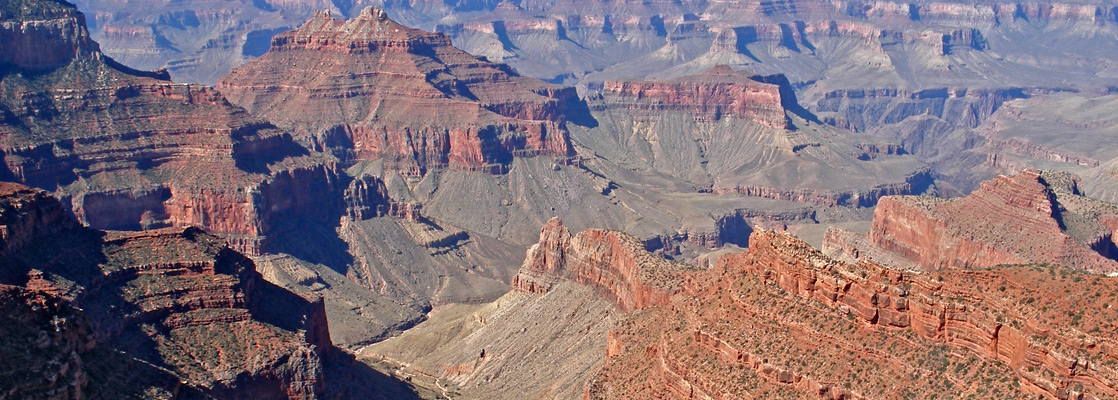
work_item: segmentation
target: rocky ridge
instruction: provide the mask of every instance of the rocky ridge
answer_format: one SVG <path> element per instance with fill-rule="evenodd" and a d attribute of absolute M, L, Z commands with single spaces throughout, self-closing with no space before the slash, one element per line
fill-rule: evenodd
<path fill-rule="evenodd" d="M 131 393 L 203 393 L 208 396 L 231 397 L 252 389 L 254 398 L 316 398 L 325 394 L 323 362 L 333 349 L 321 298 L 305 298 L 263 281 L 250 260 L 227 247 L 222 240 L 195 228 L 173 228 L 135 233 L 98 231 L 82 227 L 67 217 L 61 203 L 41 192 L 9 182 L 0 184 L 0 210 L 5 240 L 2 283 L 24 287 L 5 291 L 28 304 L 40 304 L 39 312 L 74 321 L 74 327 L 59 326 L 54 338 L 49 331 L 39 341 L 69 346 L 71 368 L 60 371 L 72 377 L 55 382 L 68 386 L 73 398 L 83 398 L 82 391 L 101 397 L 114 397 Z M 106 364 L 112 362 L 142 365 L 132 377 L 116 375 Z M 68 301 L 76 306 L 66 311 Z"/>
<path fill-rule="evenodd" d="M 667 398 L 686 396 L 714 398 L 771 397 L 851 398 L 926 397 L 933 393 L 1000 398 L 1037 394 L 1052 398 L 1106 398 L 1116 395 L 1115 355 L 1109 328 L 1117 317 L 1103 304 L 1112 300 L 1110 279 L 1052 266 L 1016 266 L 977 271 L 902 272 L 868 262 L 851 264 L 835 261 L 788 234 L 766 230 L 752 234 L 749 252 L 722 256 L 714 270 L 695 272 L 667 307 L 650 307 L 623 320 L 610 335 L 606 364 L 586 389 L 588 398 Z M 1074 292 L 1095 295 L 1071 298 L 1063 294 Z M 1079 312 L 1089 309 L 1105 310 L 1101 313 Z"/>
<path fill-rule="evenodd" d="M 661 305 L 666 303 L 669 297 L 680 289 L 682 273 L 692 267 L 662 259 L 647 252 L 640 240 L 622 232 L 591 229 L 572 236 L 569 231 L 558 218 L 551 218 L 541 230 L 540 240 L 528 250 L 524 263 L 512 282 L 513 288 L 526 293 L 546 293 L 560 280 L 568 280 L 592 286 L 604 297 L 612 301 L 620 310 L 629 311 L 652 305 Z"/>
<path fill-rule="evenodd" d="M 878 204 L 867 244 L 872 249 L 861 249 L 856 242 L 844 243 L 841 232 L 832 232 L 823 248 L 830 252 L 860 258 L 875 252 L 892 253 L 910 261 L 922 269 L 965 269 L 986 268 L 1001 264 L 1050 263 L 1097 273 L 1113 273 L 1116 269 L 1114 232 L 1118 210 L 1115 205 L 1081 196 L 1077 184 L 1078 178 L 1068 174 L 1027 170 L 1015 176 L 1001 176 L 983 183 L 978 190 L 962 199 L 947 200 L 924 197 L 886 197 Z"/>

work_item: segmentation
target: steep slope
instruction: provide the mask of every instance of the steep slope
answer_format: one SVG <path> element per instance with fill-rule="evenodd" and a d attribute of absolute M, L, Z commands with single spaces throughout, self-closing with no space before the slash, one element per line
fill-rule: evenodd
<path fill-rule="evenodd" d="M 856 258 L 871 257 L 875 254 L 892 253 L 924 269 L 985 268 L 1001 264 L 1016 264 L 1034 262 L 1051 263 L 1096 273 L 1114 273 L 1117 269 L 1114 230 L 1118 225 L 1118 206 L 1082 196 L 1078 190 L 1076 177 L 1068 174 L 1027 170 L 1015 176 L 1001 176 L 983 183 L 978 190 L 963 198 L 948 200 L 920 197 L 885 197 L 878 205 L 868 240 L 861 240 L 841 231 L 828 232 L 824 248 L 835 254 L 846 254 Z"/>
<path fill-rule="evenodd" d="M 1115 302 L 1112 279 L 1051 266 L 1012 266 L 979 271 L 941 271 L 925 273 L 904 273 L 871 263 L 847 264 L 830 259 L 788 234 L 767 231 L 754 233 L 749 252 L 720 257 L 717 268 L 693 274 L 684 291 L 667 306 L 647 308 L 624 319 L 610 336 L 605 365 L 587 388 L 588 398 L 901 398 L 967 397 L 1012 398 L 1040 395 L 1046 398 L 1108 399 L 1117 393 L 1113 327 L 1118 318 L 1109 306 Z M 1066 293 L 1090 293 L 1070 297 Z"/>
<path fill-rule="evenodd" d="M 300 28 L 273 37 L 271 51 L 228 74 L 217 86 L 235 103 L 302 136 L 310 136 L 316 147 L 329 149 L 357 160 L 378 159 L 411 175 L 424 175 L 430 168 L 452 168 L 501 172 L 515 155 L 570 156 L 571 150 L 564 125 L 570 108 L 580 104 L 573 89 L 549 85 L 533 79 L 520 77 L 506 66 L 483 61 L 453 47 L 446 36 L 407 28 L 389 19 L 384 11 L 369 7 L 354 18 L 343 22 L 321 12 Z"/>
<path fill-rule="evenodd" d="M 3 284 L 25 286 L 20 289 L 5 289 L 7 305 L 44 304 L 26 319 L 63 318 L 54 335 L 44 331 L 37 340 L 46 349 L 61 346 L 70 349 L 69 366 L 58 371 L 62 383 L 74 385 L 57 389 L 82 399 L 82 391 L 106 398 L 148 393 L 155 394 L 194 393 L 226 398 L 314 398 L 326 394 L 322 363 L 332 348 L 321 298 L 304 298 L 263 281 L 250 260 L 225 246 L 221 239 L 193 228 L 181 229 L 171 228 L 141 233 L 104 232 L 83 228 L 66 216 L 62 204 L 42 192 L 16 184 L 0 183 L 0 217 L 4 251 L 0 259 Z M 106 363 L 123 358 L 126 365 L 139 365 L 133 376 L 125 376 Z M 24 329 L 23 325 L 5 325 L 5 329 Z M 120 353 L 102 359 L 106 351 Z M 16 314 L 6 314 L 6 318 L 23 318 Z M 19 350 L 5 345 L 6 352 Z"/>
<path fill-rule="evenodd" d="M 229 104 L 218 92 L 204 87 L 171 83 L 158 73 L 143 73 L 127 69 L 101 54 L 85 30 L 83 16 L 71 6 L 56 2 L 27 0 L 9 3 L 26 11 L 22 14 L 5 14 L 0 28 L 8 39 L 1 52 L 6 64 L 0 83 L 0 158 L 0 179 L 20 182 L 55 192 L 84 224 L 103 229 L 145 229 L 169 226 L 200 226 L 225 236 L 239 250 L 257 254 L 276 214 L 310 205 L 309 199 L 287 194 L 334 191 L 336 170 L 324 155 L 310 155 L 292 141 L 289 135 Z M 41 49 L 26 46 L 35 42 Z M 308 216 L 330 219 L 320 214 Z"/>
<path fill-rule="evenodd" d="M 569 399 L 582 397 L 587 379 L 603 364 L 602 351 L 606 345 L 608 332 L 622 313 L 610 301 L 598 296 L 592 288 L 567 281 L 557 283 L 547 293 L 531 294 L 513 290 L 494 302 L 477 305 L 448 305 L 435 308 L 424 322 L 398 336 L 365 348 L 360 353 L 367 362 L 384 362 L 394 366 L 401 375 L 434 378 L 456 399 L 512 399 L 535 398 Z"/>
<path fill-rule="evenodd" d="M 722 64 L 698 75 L 660 80 L 627 80 L 606 82 L 599 98 L 590 102 L 600 126 L 590 130 L 574 129 L 576 142 L 593 150 L 597 155 L 631 168 L 636 166 L 680 179 L 710 191 L 810 203 L 826 206 L 871 207 L 881 195 L 923 192 L 931 183 L 927 169 L 897 145 L 872 137 L 845 132 L 821 124 L 798 104 L 786 78 L 782 75 L 764 76 L 742 74 Z"/>
<path fill-rule="evenodd" d="M 590 229 L 573 236 L 557 217 L 546 222 L 541 231 L 539 242 L 529 249 L 523 265 L 512 281 L 512 286 L 519 291 L 530 293 L 546 293 L 560 280 L 568 280 L 594 287 L 605 298 L 614 302 L 619 309 L 629 311 L 651 305 L 664 305 L 670 295 L 678 291 L 682 281 L 682 273 L 688 269 L 686 265 L 671 262 L 649 254 L 639 240 L 622 232 Z"/>
<path fill-rule="evenodd" d="M 663 259 L 649 253 L 638 239 L 623 232 L 591 229 L 572 235 L 558 218 L 552 218 L 541 229 L 538 242 L 529 249 L 519 271 L 511 282 L 515 290 L 490 303 L 478 306 L 451 305 L 435 309 L 428 320 L 398 337 L 364 348 L 361 353 L 370 359 L 387 361 L 410 373 L 433 376 L 464 398 L 570 398 L 580 396 L 588 379 L 602 363 L 601 351 L 606 345 L 607 333 L 623 313 L 648 306 L 666 304 L 670 296 L 682 288 L 684 272 L 696 268 Z"/>

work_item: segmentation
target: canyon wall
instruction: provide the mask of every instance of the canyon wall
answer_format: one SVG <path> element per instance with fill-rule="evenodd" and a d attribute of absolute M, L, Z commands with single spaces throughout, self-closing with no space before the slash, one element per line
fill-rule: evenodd
<path fill-rule="evenodd" d="M 798 103 L 792 86 L 783 75 L 754 75 L 732 69 L 726 65 L 716 65 L 699 74 L 667 79 L 624 80 L 605 82 L 599 93 L 586 98 L 598 125 L 592 129 L 573 131 L 576 139 L 591 147 L 599 157 L 639 165 L 654 174 L 667 174 L 700 187 L 705 191 L 806 203 L 820 206 L 869 207 L 885 195 L 921 193 L 933 184 L 930 171 L 898 145 L 865 135 L 844 133 L 825 125 Z"/>
<path fill-rule="evenodd" d="M 1102 399 L 1118 394 L 1114 339 L 1108 333 L 1118 319 L 1107 305 L 1113 298 L 1110 279 L 1052 266 L 1016 266 L 977 271 L 903 272 L 868 262 L 849 264 L 835 261 L 786 233 L 760 230 L 751 236 L 749 252 L 722 256 L 713 270 L 694 273 L 683 291 L 672 299 L 671 306 L 654 308 L 633 315 L 610 334 L 606 365 L 586 388 L 588 398 L 635 398 L 689 396 L 699 398 L 783 397 L 842 398 L 930 397 L 931 393 L 1009 398 L 1030 394 L 1053 398 Z M 1091 293 L 1087 296 L 1067 298 L 1072 293 Z"/>
<path fill-rule="evenodd" d="M 74 348 L 68 357 L 72 368 L 63 368 L 58 379 L 70 386 L 55 393 L 45 387 L 43 392 L 82 398 L 83 389 L 109 398 L 147 390 L 157 393 L 197 392 L 216 397 L 277 398 L 316 398 L 325 394 L 324 363 L 333 350 L 321 297 L 304 297 L 265 282 L 250 259 L 227 247 L 224 240 L 196 228 L 167 228 L 141 232 L 106 232 L 84 228 L 66 214 L 61 203 L 43 192 L 5 182 L 0 188 L 0 232 L 4 233 L 5 252 L 0 254 L 2 283 L 24 287 L 4 292 L 42 297 L 40 311 L 79 325 L 72 328 L 59 326 L 56 337 L 38 337 L 45 349 L 56 343 Z M 116 375 L 102 363 L 142 364 L 133 377 Z M 65 311 L 71 301 L 77 310 Z M 6 345 L 6 351 L 18 351 Z"/>
<path fill-rule="evenodd" d="M 717 121 L 724 115 L 731 115 L 773 128 L 791 128 L 790 122 L 785 115 L 780 86 L 766 84 L 738 73 L 726 66 L 722 65 L 696 76 L 660 81 L 610 81 L 605 83 L 602 90 L 604 96 L 612 98 L 605 105 L 611 109 L 622 109 L 640 115 L 654 115 L 666 111 L 684 112 L 709 121 Z"/>
<path fill-rule="evenodd" d="M 347 183 L 331 157 L 309 152 L 295 143 L 289 134 L 235 106 L 216 90 L 198 85 L 177 84 L 167 80 L 166 74 L 140 72 L 126 68 L 100 53 L 84 27 L 84 17 L 72 7 L 53 2 L 27 1 L 19 3 L 22 14 L 4 14 L 4 31 L 16 36 L 0 50 L 12 69 L 3 78 L 0 105 L 6 116 L 0 123 L 0 178 L 51 190 L 82 223 L 96 228 L 133 230 L 197 226 L 226 237 L 237 250 L 258 255 L 281 215 L 295 213 L 327 223 L 334 222 L 344 211 L 341 198 Z M 33 50 L 15 45 L 27 41 L 41 43 L 47 50 Z M 48 57 L 53 61 L 23 60 L 19 57 Z M 320 198 L 335 198 L 334 203 L 322 202 Z"/>

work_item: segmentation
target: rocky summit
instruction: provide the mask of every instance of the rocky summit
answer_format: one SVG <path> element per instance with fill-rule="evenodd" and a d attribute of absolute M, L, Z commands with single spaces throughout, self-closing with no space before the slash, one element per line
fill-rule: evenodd
<path fill-rule="evenodd" d="M 5 399 L 975 399 L 1118 399 L 1118 297 L 1118 118 L 1117 2 L 1106 0 L 1019 3 L 998 0 L 830 1 L 419 0 L 399 1 L 249 0 L 0 0 L 0 359 L 0 400 Z"/>
<path fill-rule="evenodd" d="M 432 167 L 502 172 L 514 156 L 535 155 L 566 157 L 572 153 L 564 122 L 580 117 L 573 114 L 580 103 L 574 90 L 518 76 L 510 67 L 481 60 L 452 46 L 448 36 L 408 28 L 390 20 L 383 10 L 369 7 L 350 20 L 342 21 L 320 12 L 300 28 L 275 36 L 267 54 L 233 70 L 217 85 L 234 103 L 311 139 L 314 147 L 337 151 L 355 160 L 378 159 L 409 175 L 423 175 Z"/>

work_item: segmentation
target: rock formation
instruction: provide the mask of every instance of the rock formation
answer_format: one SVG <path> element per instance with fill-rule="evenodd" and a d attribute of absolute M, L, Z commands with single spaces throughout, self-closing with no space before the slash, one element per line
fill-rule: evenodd
<path fill-rule="evenodd" d="M 767 74 L 783 73 L 796 89 L 804 105 L 826 123 L 892 140 L 911 154 L 939 169 L 937 176 L 965 194 L 996 173 L 1019 172 L 1019 168 L 991 171 L 982 165 L 986 158 L 968 151 L 983 147 L 984 135 L 974 130 L 1008 101 L 1061 93 L 1109 94 L 1118 83 L 1110 71 L 1116 57 L 1096 52 L 1118 40 L 1118 21 L 1112 4 L 1089 1 L 952 3 L 939 1 L 889 2 L 794 0 L 771 4 L 736 1 L 696 2 L 646 2 L 602 1 L 589 5 L 575 1 L 445 1 L 373 2 L 407 26 L 446 33 L 458 47 L 492 61 L 507 63 L 524 75 L 596 90 L 607 81 L 691 76 L 720 64 Z M 337 16 L 354 19 L 369 1 L 342 2 L 180 1 L 140 10 L 121 0 L 83 0 L 78 3 L 94 16 L 96 36 L 111 54 L 142 68 L 166 67 L 186 81 L 216 82 L 223 72 L 265 52 L 270 37 L 312 17 L 312 10 L 327 9 Z M 1033 135 L 1047 137 L 1053 130 L 1038 132 L 1012 130 L 995 145 L 1028 149 Z M 1043 146 L 1028 151 L 1092 163 L 1091 149 L 1047 148 Z M 776 193 L 770 188 L 751 187 L 746 191 Z M 1097 60 L 1069 65 L 1068 60 Z"/>
<path fill-rule="evenodd" d="M 125 68 L 100 53 L 85 31 L 83 15 L 61 2 L 27 0 L 12 3 L 22 14 L 4 13 L 3 34 L 12 37 L 1 50 L 8 65 L 3 74 L 0 108 L 5 116 L 0 123 L 0 179 L 11 180 L 53 191 L 84 224 L 103 229 L 148 229 L 169 226 L 199 226 L 224 236 L 239 250 L 256 254 L 276 215 L 294 209 L 317 211 L 322 220 L 341 212 L 339 175 L 327 157 L 311 154 L 294 143 L 289 135 L 229 104 L 222 95 L 207 87 L 172 83 L 158 73 L 144 73 Z M 339 192 L 338 205 L 333 209 L 309 198 L 287 194 Z M 45 49 L 20 48 L 19 43 L 33 43 Z"/>
<path fill-rule="evenodd" d="M 713 270 L 694 272 L 668 306 L 647 308 L 622 321 L 610 335 L 605 366 L 587 387 L 587 398 L 740 398 L 757 397 L 844 398 L 927 398 L 944 394 L 961 397 L 1012 398 L 1039 394 L 1049 398 L 1103 399 L 1118 394 L 1113 328 L 1118 318 L 1110 305 L 1115 301 L 1113 280 L 1056 266 L 1011 266 L 978 271 L 947 270 L 923 273 L 902 272 L 869 262 L 851 264 L 835 261 L 788 234 L 771 231 L 754 232 L 748 252 L 722 256 Z"/>
<path fill-rule="evenodd" d="M 44 193 L 14 183 L 0 183 L 0 217 L 4 251 L 0 255 L 0 277 L 3 287 L 4 316 L 18 323 L 4 324 L 8 341 L 25 339 L 59 362 L 25 353 L 18 346 L 4 345 L 5 354 L 30 359 L 26 367 L 38 364 L 45 382 L 25 381 L 4 388 L 45 398 L 110 398 L 142 393 L 171 396 L 177 393 L 196 393 L 223 398 L 316 398 L 325 394 L 323 362 L 332 349 L 322 298 L 305 298 L 263 281 L 250 260 L 228 248 L 221 239 L 195 228 L 171 228 L 135 233 L 99 231 L 81 227 L 66 215 L 62 204 Z M 54 319 L 54 328 L 38 331 L 36 327 Z M 9 370 L 3 378 L 11 383 L 20 379 Z M 135 371 L 114 370 L 135 364 Z"/>
<path fill-rule="evenodd" d="M 1028 170 L 1014 176 L 1001 176 L 983 183 L 978 190 L 963 198 L 950 200 L 909 196 L 883 198 L 875 211 L 873 225 L 868 236 L 868 245 L 881 250 L 859 248 L 857 240 L 845 244 L 842 232 L 832 232 L 823 248 L 836 253 L 844 253 L 855 258 L 872 257 L 871 253 L 882 250 L 910 260 L 922 269 L 966 269 L 987 268 L 1001 264 L 1050 263 L 1097 273 L 1111 273 L 1117 271 L 1114 230 L 1118 225 L 1118 206 L 1079 195 L 1076 177 L 1066 174 Z"/>
<path fill-rule="evenodd" d="M 81 398 L 90 379 L 84 368 L 82 356 L 91 353 L 96 343 L 88 322 L 80 312 L 67 302 L 43 292 L 7 285 L 0 285 L 0 311 L 5 334 L 0 341 L 0 350 L 8 361 L 0 370 L 0 384 L 6 396 L 31 399 L 68 399 Z"/>
<path fill-rule="evenodd" d="M 664 305 L 670 295 L 678 291 L 682 283 L 682 273 L 691 267 L 662 259 L 647 252 L 640 240 L 622 232 L 591 229 L 572 236 L 569 231 L 558 218 L 552 218 L 542 228 L 539 242 L 529 249 L 523 265 L 512 281 L 512 286 L 517 290 L 529 293 L 546 293 L 560 280 L 568 280 L 592 286 L 604 297 L 614 302 L 618 308 L 627 311 L 638 309 L 650 305 Z"/>
<path fill-rule="evenodd" d="M 782 86 L 764 83 L 762 77 L 748 77 L 733 70 L 728 65 L 719 65 L 699 75 L 659 81 L 611 81 L 604 84 L 602 95 L 617 99 L 607 103 L 610 109 L 622 108 L 647 118 L 668 111 L 683 111 L 707 121 L 717 121 L 724 115 L 731 115 L 773 128 L 790 128 L 791 124 L 786 115 L 784 107 L 785 101 L 781 96 Z M 794 98 L 787 101 L 795 103 Z"/>
<path fill-rule="evenodd" d="M 349 21 L 340 21 L 322 12 L 299 28 L 273 37 L 271 51 L 232 72 L 217 85 L 231 100 L 254 113 L 309 138 L 315 148 L 334 151 L 345 159 L 359 160 L 378 159 L 409 175 L 423 175 L 432 167 L 501 172 L 514 156 L 546 155 L 564 158 L 572 153 L 565 126 L 572 110 L 580 104 L 573 90 L 518 76 L 507 66 L 486 62 L 453 47 L 445 35 L 408 28 L 389 19 L 384 11 L 370 7 Z"/>

